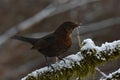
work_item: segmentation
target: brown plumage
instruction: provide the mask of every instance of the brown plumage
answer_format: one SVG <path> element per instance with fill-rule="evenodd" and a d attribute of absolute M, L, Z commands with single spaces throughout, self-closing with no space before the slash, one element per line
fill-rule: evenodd
<path fill-rule="evenodd" d="M 32 49 L 35 49 L 42 53 L 44 56 L 49 57 L 55 57 L 55 56 L 59 58 L 59 55 L 62 54 L 68 50 L 72 44 L 72 32 L 74 29 L 75 28 L 79 25 L 78 24 L 68 21 L 70 22 L 65 22 L 58 27 L 54 32 L 41 38 L 36 38 L 38 39 L 34 38 L 29 38 L 21 36 L 16 36 L 18 35 L 13 36 L 12 38 L 27 42 L 32 44 L 33 45 Z"/>

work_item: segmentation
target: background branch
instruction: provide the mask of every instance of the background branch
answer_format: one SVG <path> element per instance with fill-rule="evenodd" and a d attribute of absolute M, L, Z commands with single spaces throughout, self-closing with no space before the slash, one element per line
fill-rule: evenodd
<path fill-rule="evenodd" d="M 119 80 L 120 78 L 120 69 L 116 70 L 116 71 L 111 73 L 107 76 L 106 77 L 102 77 L 100 80 Z"/>
<path fill-rule="evenodd" d="M 22 22 L 17 25 L 12 27 L 11 29 L 7 30 L 4 34 L 0 35 L 0 46 L 2 44 L 11 37 L 17 33 L 17 32 L 22 31 L 29 28 L 33 25 L 39 22 L 40 22 L 46 18 L 47 18 L 54 15 L 67 11 L 82 5 L 84 5 L 91 2 L 98 1 L 100 0 L 86 0 L 88 1 L 83 0 L 79 1 L 80 0 L 73 0 L 69 2 L 64 4 L 60 3 L 62 4 L 52 4 L 49 5 L 45 8 L 39 12 L 37 13 L 33 16 Z M 54 0 L 54 3 L 55 3 L 56 0 Z"/>

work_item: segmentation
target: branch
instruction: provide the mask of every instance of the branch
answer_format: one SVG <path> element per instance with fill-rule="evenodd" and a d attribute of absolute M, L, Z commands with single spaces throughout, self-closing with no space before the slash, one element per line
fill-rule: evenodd
<path fill-rule="evenodd" d="M 119 69 L 116 71 L 111 73 L 107 76 L 105 77 L 103 77 L 99 80 L 119 80 L 120 78 L 120 69 Z"/>
<path fill-rule="evenodd" d="M 82 28 L 82 25 L 80 29 L 80 34 L 85 34 L 89 32 L 89 33 L 95 31 L 103 29 L 114 25 L 120 25 L 120 17 L 114 17 L 116 18 L 111 18 L 107 19 L 94 23 L 89 24 L 85 24 Z M 97 26 L 97 27 L 96 28 L 96 26 Z M 89 29 L 86 29 L 87 28 Z"/>
<path fill-rule="evenodd" d="M 71 55 L 58 62 L 55 62 L 57 63 L 50 65 L 52 66 L 42 68 L 33 72 L 29 74 L 25 77 L 20 80 L 66 80 L 81 79 L 91 73 L 94 73 L 95 67 L 100 65 L 110 60 L 114 59 L 120 55 L 120 40 L 112 42 L 113 43 L 107 43 L 107 42 L 100 47 L 96 46 L 95 46 L 94 42 L 90 39 L 87 39 L 82 42 L 82 47 L 80 51 L 76 54 Z"/>
<path fill-rule="evenodd" d="M 45 19 L 49 17 L 53 16 L 57 14 L 59 14 L 66 11 L 70 10 L 79 6 L 80 6 L 93 2 L 98 1 L 100 0 L 80 0 L 82 1 L 78 0 L 70 0 L 72 1 L 68 1 L 67 3 L 62 3 L 58 5 L 59 4 L 54 4 L 52 3 L 39 12 L 37 13 L 33 16 L 22 22 L 17 25 L 12 27 L 11 29 L 7 30 L 4 34 L 0 35 L 0 45 L 4 43 L 6 41 L 11 37 L 17 33 L 17 32 L 22 31 L 31 27 L 33 27 L 31 26 L 39 22 L 40 22 Z M 53 0 L 56 1 L 58 0 Z"/>

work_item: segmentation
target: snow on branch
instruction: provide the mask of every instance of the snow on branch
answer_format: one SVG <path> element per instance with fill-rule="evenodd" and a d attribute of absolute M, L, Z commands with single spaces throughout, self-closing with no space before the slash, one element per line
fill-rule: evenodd
<path fill-rule="evenodd" d="M 20 80 L 71 80 L 75 79 L 76 80 L 80 79 L 80 80 L 86 76 L 91 73 L 94 73 L 95 67 L 99 66 L 99 65 L 104 63 L 110 60 L 114 59 L 119 56 L 120 56 L 120 40 L 112 42 L 113 43 L 108 43 L 102 44 L 102 46 L 101 47 L 95 46 L 94 42 L 90 39 L 87 39 L 83 41 L 81 45 L 82 45 L 81 50 L 76 54 L 71 55 L 64 58 L 60 61 L 55 63 L 56 64 L 51 64 L 51 66 L 42 68 L 33 72 L 29 74 L 25 77 Z"/>
<path fill-rule="evenodd" d="M 114 72 L 109 74 L 108 76 L 104 77 L 103 77 L 99 80 L 119 80 L 120 78 L 120 67 L 118 70 Z"/>

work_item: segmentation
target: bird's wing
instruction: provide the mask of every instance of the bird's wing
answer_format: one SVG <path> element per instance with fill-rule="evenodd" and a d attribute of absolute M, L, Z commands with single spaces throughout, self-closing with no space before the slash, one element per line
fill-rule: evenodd
<path fill-rule="evenodd" d="M 39 39 L 34 45 L 31 49 L 42 49 L 46 48 L 51 44 L 49 42 L 44 39 Z"/>

